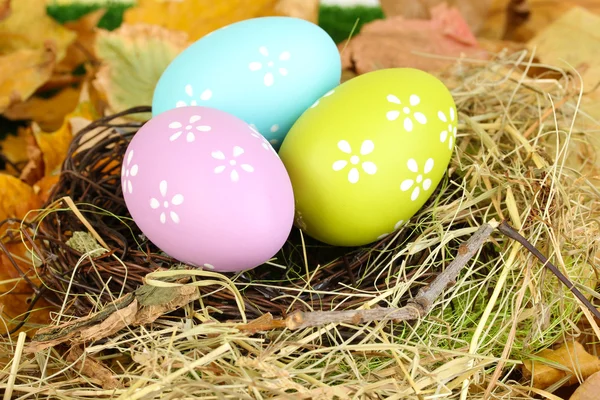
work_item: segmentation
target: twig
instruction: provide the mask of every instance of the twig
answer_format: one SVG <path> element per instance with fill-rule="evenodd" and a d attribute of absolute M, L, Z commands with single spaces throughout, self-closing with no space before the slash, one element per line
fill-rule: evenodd
<path fill-rule="evenodd" d="M 492 220 L 479 228 L 466 243 L 460 244 L 458 254 L 448 267 L 428 286 L 419 290 L 417 296 L 402 308 L 380 308 L 360 310 L 340 311 L 323 311 L 307 312 L 299 311 L 292 314 L 286 319 L 286 325 L 288 329 L 295 330 L 315 326 L 344 322 L 356 324 L 376 321 L 393 320 L 404 321 L 417 319 L 427 314 L 433 306 L 435 301 L 445 289 L 454 283 L 459 273 L 466 264 L 483 245 L 498 225 L 496 221 Z"/>
<path fill-rule="evenodd" d="M 600 319 L 600 313 L 580 291 L 575 286 L 568 278 L 564 275 L 536 248 L 525 238 L 521 235 L 505 221 L 502 221 L 498 227 L 498 230 L 506 236 L 518 242 L 522 245 L 539 260 L 546 267 L 583 303 L 596 318 Z"/>

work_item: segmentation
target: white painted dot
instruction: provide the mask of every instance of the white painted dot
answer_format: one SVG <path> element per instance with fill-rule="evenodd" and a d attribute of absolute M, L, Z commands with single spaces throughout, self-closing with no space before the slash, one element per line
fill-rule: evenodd
<path fill-rule="evenodd" d="M 421 183 L 423 179 L 423 176 L 420 174 L 419 174 L 416 179 L 417 184 L 418 183 Z"/>
<path fill-rule="evenodd" d="M 169 204 L 168 201 L 164 201 L 163 206 L 166 208 L 168 208 Z"/>
<path fill-rule="evenodd" d="M 279 125 L 277 124 L 275 124 L 271 126 L 270 131 L 274 133 L 278 131 L 279 129 Z"/>
<path fill-rule="evenodd" d="M 192 126 L 191 125 L 187 125 L 185 129 L 187 130 L 191 130 L 192 128 Z"/>
<path fill-rule="evenodd" d="M 230 165 L 235 166 L 236 165 L 236 161 L 234 160 L 230 160 Z"/>
<path fill-rule="evenodd" d="M 403 111 L 405 114 L 409 114 L 410 113 L 410 109 L 407 107 L 405 107 L 404 106 Z"/>
<path fill-rule="evenodd" d="M 350 162 L 354 165 L 358 164 L 358 163 L 360 160 L 358 156 L 354 155 L 350 158 Z"/>

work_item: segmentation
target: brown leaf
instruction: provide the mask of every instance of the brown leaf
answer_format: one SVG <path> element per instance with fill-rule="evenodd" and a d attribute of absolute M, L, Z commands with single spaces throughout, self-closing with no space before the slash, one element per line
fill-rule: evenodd
<path fill-rule="evenodd" d="M 575 391 L 568 400 L 594 400 L 598 399 L 600 392 L 600 372 L 596 372 L 586 379 Z"/>
<path fill-rule="evenodd" d="M 113 373 L 102 363 L 96 360 L 89 354 L 84 355 L 84 352 L 81 346 L 75 345 L 70 348 L 66 355 L 66 361 L 74 363 L 74 369 L 76 369 L 82 374 L 92 379 L 99 381 L 103 389 L 108 390 L 122 387 L 122 384 L 115 378 Z"/>
<path fill-rule="evenodd" d="M 246 324 L 241 324 L 236 327 L 239 330 L 244 331 L 250 333 L 254 333 L 276 329 L 286 327 L 286 321 L 280 319 L 274 320 L 271 313 L 267 313 L 254 320 Z"/>
<path fill-rule="evenodd" d="M 78 20 L 65 23 L 64 26 L 77 34 L 77 38 L 67 49 L 65 58 L 57 65 L 57 70 L 60 74 L 61 71 L 70 72 L 82 64 L 96 59 L 95 46 L 97 29 L 96 28 L 99 22 L 106 12 L 104 9 L 99 9 L 83 16 Z"/>
<path fill-rule="evenodd" d="M 9 329 L 13 329 L 19 322 L 25 318 L 30 302 L 35 296 L 33 288 L 21 274 L 22 272 L 35 286 L 41 286 L 34 267 L 31 262 L 32 258 L 31 255 L 22 243 L 3 244 L 7 251 L 6 254 L 0 249 L 0 308 L 3 319 Z M 29 326 L 37 325 L 45 325 L 49 323 L 50 319 L 49 315 L 50 305 L 42 299 L 36 302 L 34 310 L 30 313 L 27 320 Z M 4 332 L 4 325 L 1 331 Z"/>
<path fill-rule="evenodd" d="M 50 326 L 40 329 L 34 338 L 26 347 L 24 351 L 28 353 L 35 352 L 67 342 L 74 344 L 98 340 L 110 336 L 129 325 L 137 326 L 151 323 L 161 316 L 198 299 L 200 295 L 198 288 L 194 286 L 167 287 L 167 288 L 143 285 L 133 293 L 126 295 L 94 314 L 55 326 Z"/>
<path fill-rule="evenodd" d="M 43 154 L 34 137 L 30 135 L 28 138 L 26 148 L 29 160 L 29 161 L 23 169 L 20 176 L 21 180 L 29 185 L 33 185 L 44 177 L 44 167 Z"/>
<path fill-rule="evenodd" d="M 386 17 L 397 16 L 402 16 L 408 19 L 428 19 L 432 18 L 431 10 L 436 6 L 444 3 L 451 7 L 456 7 L 470 28 L 472 32 L 477 33 L 484 26 L 486 16 L 491 6 L 492 0 L 380 0 L 381 7 Z"/>
<path fill-rule="evenodd" d="M 5 117 L 12 120 L 31 120 L 37 123 L 41 129 L 47 132 L 58 130 L 63 123 L 65 116 L 74 110 L 78 103 L 81 90 L 81 86 L 76 87 L 67 87 L 55 95 L 49 98 L 34 96 L 25 101 L 14 104 L 3 113 Z"/>
<path fill-rule="evenodd" d="M 0 113 L 2 113 L 10 106 L 14 103 L 23 101 L 27 99 L 43 84 L 50 78 L 56 61 L 56 47 L 50 42 L 42 49 L 21 49 L 4 56 L 0 56 Z"/>
<path fill-rule="evenodd" d="M 45 48 L 49 42 L 55 46 L 56 60 L 59 61 L 65 56 L 67 47 L 75 40 L 76 34 L 63 27 L 46 13 L 47 0 L 11 0 L 10 5 L 11 12 L 8 17 L 0 21 L 0 55 L 4 55 L 24 49 L 41 50 Z"/>
<path fill-rule="evenodd" d="M 170 311 L 177 309 L 198 299 L 199 295 L 198 288 L 190 285 L 173 288 L 152 287 L 153 291 L 153 295 L 149 297 L 145 297 L 140 295 L 141 290 L 144 286 L 138 289 L 136 293 L 140 301 L 141 307 L 135 318 L 134 325 L 142 325 L 154 322 L 156 319 Z M 163 293 L 160 295 L 157 293 Z"/>
<path fill-rule="evenodd" d="M 581 343 L 577 342 L 565 343 L 556 350 L 550 349 L 543 350 L 536 356 L 542 359 L 546 359 L 550 361 L 561 365 L 563 369 L 556 368 L 541 360 L 523 360 L 522 371 L 525 377 L 531 378 L 533 386 L 537 388 L 544 389 L 550 386 L 569 375 L 568 385 L 572 385 L 578 383 L 578 376 L 586 379 L 596 372 L 600 371 L 600 359 L 587 353 Z"/>
<path fill-rule="evenodd" d="M 138 304 L 134 297 L 131 302 L 132 295 L 126 295 L 108 306 L 102 311 L 71 321 L 65 322 L 55 326 L 49 326 L 39 329 L 31 342 L 24 349 L 24 353 L 34 353 L 42 350 L 62 343 L 69 342 L 73 344 L 78 344 L 85 341 L 80 338 L 84 337 L 89 340 L 91 338 L 99 339 L 110 335 L 131 324 L 138 310 Z M 120 308 L 114 309 L 115 304 Z M 119 305 L 123 301 L 124 307 Z"/>
<path fill-rule="evenodd" d="M 401 16 L 392 17 L 384 20 L 377 20 L 363 26 L 360 34 L 353 38 L 342 52 L 342 68 L 347 69 L 353 69 L 360 74 L 383 68 L 410 67 L 421 69 L 430 72 L 437 72 L 455 63 L 454 60 L 424 56 L 416 53 L 423 53 L 448 57 L 457 57 L 464 56 L 482 59 L 487 58 L 487 53 L 479 45 L 463 19 L 456 9 L 449 8 L 443 3 L 431 9 L 432 20 L 412 19 L 407 19 Z M 339 47 L 341 51 L 346 44 L 342 43 Z"/>
<path fill-rule="evenodd" d="M 0 0 L 0 21 L 1 21 L 5 19 L 11 14 L 10 1 L 11 0 Z"/>

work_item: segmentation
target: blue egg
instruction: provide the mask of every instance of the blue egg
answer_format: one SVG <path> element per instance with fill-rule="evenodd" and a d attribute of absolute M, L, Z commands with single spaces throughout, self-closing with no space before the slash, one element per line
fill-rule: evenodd
<path fill-rule="evenodd" d="M 340 84 L 341 75 L 341 61 L 339 51 L 330 36 L 317 25 L 302 19 L 287 17 L 262 17 L 242 21 L 221 28 L 196 41 L 174 59 L 160 77 L 153 95 L 152 112 L 154 116 L 173 108 L 190 105 L 208 106 L 230 113 L 252 125 L 277 149 L 289 130 L 302 113 L 323 95 Z"/>

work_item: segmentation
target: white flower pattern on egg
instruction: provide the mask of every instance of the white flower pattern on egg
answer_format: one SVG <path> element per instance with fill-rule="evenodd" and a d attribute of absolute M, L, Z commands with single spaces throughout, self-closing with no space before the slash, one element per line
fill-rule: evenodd
<path fill-rule="evenodd" d="M 184 90 L 188 98 L 187 100 L 180 100 L 176 102 L 176 108 L 188 106 L 197 106 L 198 104 L 197 100 L 194 97 L 194 92 L 193 88 L 191 84 L 187 84 L 184 88 Z M 207 101 L 211 99 L 213 94 L 212 90 L 206 89 L 200 94 L 199 99 L 203 101 Z"/>
<path fill-rule="evenodd" d="M 138 164 L 131 165 L 134 154 L 134 150 L 130 150 L 126 157 L 126 159 L 122 166 L 122 174 L 123 186 L 129 194 L 133 193 L 133 186 L 131 178 L 136 176 L 139 172 L 139 168 Z"/>
<path fill-rule="evenodd" d="M 400 109 L 402 110 L 395 109 L 387 112 L 386 116 L 389 121 L 394 121 L 404 114 L 404 118 L 403 125 L 406 131 L 410 133 L 414 129 L 414 124 L 413 120 L 423 125 L 427 123 L 427 119 L 425 115 L 417 110 L 413 112 L 413 108 L 419 105 L 421 101 L 420 97 L 415 94 L 409 95 L 409 100 L 410 108 L 407 104 Z M 396 96 L 390 93 L 387 97 L 387 102 L 398 105 L 402 105 L 400 99 Z"/>
<path fill-rule="evenodd" d="M 170 135 L 169 140 L 172 142 L 178 139 L 185 131 L 186 135 L 186 141 L 192 143 L 196 138 L 194 131 L 194 129 L 201 132 L 208 132 L 212 129 L 210 126 L 197 124 L 201 120 L 201 116 L 197 115 L 192 115 L 189 119 L 188 123 L 185 125 L 178 121 L 171 122 L 168 126 L 171 129 L 176 131 Z"/>
<path fill-rule="evenodd" d="M 310 108 L 315 108 L 319 103 L 320 105 L 320 101 L 325 98 L 332 95 L 332 94 L 336 91 L 332 89 L 326 93 L 320 98 L 316 100 Z"/>
<path fill-rule="evenodd" d="M 264 136 L 259 133 L 255 125 L 253 124 L 249 124 L 252 131 L 251 135 L 256 138 L 260 140 L 261 140 L 261 144 L 264 149 L 268 151 L 272 151 L 275 155 L 279 156 L 271 144 Z"/>
<path fill-rule="evenodd" d="M 264 69 L 268 71 L 266 71 L 263 77 L 263 82 L 265 86 L 269 87 L 273 85 L 275 80 L 274 74 L 271 69 L 275 68 L 275 62 L 270 57 L 269 52 L 266 46 L 259 47 L 259 53 L 264 57 L 268 59 L 263 62 L 259 61 L 253 61 L 249 63 L 248 68 L 253 72 L 259 71 Z M 278 55 L 278 61 L 288 61 L 291 57 L 290 51 L 284 51 Z M 284 67 L 280 67 L 276 70 L 278 70 L 279 74 L 284 77 L 288 75 L 288 69 Z"/>
<path fill-rule="evenodd" d="M 418 164 L 415 159 L 412 158 L 407 161 L 407 166 L 410 171 L 418 175 L 416 175 L 415 179 L 407 179 L 402 182 L 400 187 L 402 191 L 407 191 L 413 188 L 411 195 L 411 200 L 416 201 L 419 197 L 421 191 L 421 187 L 424 191 L 430 190 L 432 183 L 431 179 L 427 178 L 424 179 L 424 175 L 429 174 L 432 170 L 434 166 L 434 162 L 433 158 L 429 158 L 425 163 L 422 174 L 419 170 Z"/>
<path fill-rule="evenodd" d="M 162 208 L 159 218 L 161 223 L 164 224 L 167 222 L 167 213 L 175 225 L 176 224 L 180 223 L 180 218 L 178 214 L 174 211 L 168 209 L 172 206 L 178 206 L 182 204 L 184 200 L 183 194 L 176 194 L 172 197 L 170 201 L 167 198 L 168 184 L 166 180 L 162 180 L 159 185 L 159 191 L 162 197 L 162 201 L 156 198 L 150 198 L 150 207 L 155 210 Z"/>
<path fill-rule="evenodd" d="M 244 154 L 244 149 L 239 146 L 234 146 L 232 152 L 233 158 L 227 159 L 225 155 L 222 151 L 213 151 L 211 154 L 214 159 L 225 163 L 220 165 L 214 168 L 214 173 L 219 174 L 223 173 L 229 166 L 231 170 L 230 171 L 229 176 L 232 182 L 238 182 L 240 179 L 240 173 L 238 172 L 238 168 L 248 173 L 254 172 L 254 167 L 248 164 L 244 163 L 239 163 L 238 157 Z"/>
<path fill-rule="evenodd" d="M 361 159 L 359 155 L 353 154 L 352 148 L 348 141 L 344 140 L 338 141 L 338 148 L 345 154 L 350 155 L 349 160 L 338 160 L 333 163 L 332 168 L 335 171 L 341 171 L 350 163 L 351 167 L 348 173 L 348 181 L 353 184 L 357 183 L 361 177 L 358 169 L 356 166 L 360 163 Z M 372 140 L 364 140 L 361 146 L 359 154 L 362 156 L 368 155 L 373 152 L 375 146 Z M 364 161 L 361 165 L 364 172 L 370 175 L 377 173 L 377 167 L 372 161 Z"/>
<path fill-rule="evenodd" d="M 394 226 L 392 232 L 381 234 L 377 239 L 379 240 L 384 238 L 395 232 L 401 227 L 404 222 L 404 220 L 399 220 Z"/>
<path fill-rule="evenodd" d="M 442 111 L 438 111 L 438 118 L 443 122 L 448 124 L 447 129 L 443 130 L 440 134 L 440 140 L 443 144 L 448 139 L 448 146 L 449 150 L 451 150 L 456 140 L 457 131 L 457 127 L 454 123 L 455 119 L 455 111 L 453 107 L 449 107 L 449 117 L 446 116 Z"/>

